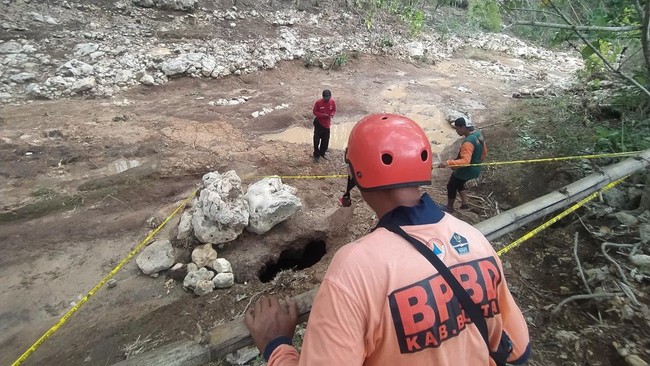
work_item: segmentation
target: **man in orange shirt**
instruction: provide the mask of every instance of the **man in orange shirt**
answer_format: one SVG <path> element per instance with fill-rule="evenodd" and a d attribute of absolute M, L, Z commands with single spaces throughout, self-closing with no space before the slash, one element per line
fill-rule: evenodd
<path fill-rule="evenodd" d="M 461 117 L 456 119 L 453 125 L 458 135 L 465 137 L 460 149 L 457 159 L 444 162 L 438 165 L 439 168 L 451 167 L 454 170 L 447 184 L 448 200 L 447 206 L 443 208 L 446 212 L 453 213 L 455 200 L 458 192 L 460 194 L 462 203 L 460 209 L 469 209 L 467 189 L 465 183 L 480 176 L 481 170 L 481 166 L 473 166 L 457 167 L 460 165 L 479 164 L 483 162 L 487 155 L 487 148 L 482 133 L 476 129 L 469 119 Z"/>
<path fill-rule="evenodd" d="M 459 366 L 496 365 L 492 353 L 498 350 L 509 363 L 520 364 L 526 361 L 530 352 L 528 329 L 522 314 L 508 289 L 501 262 L 487 239 L 474 227 L 441 211 L 426 193 L 420 195 L 419 186 L 430 184 L 432 163 L 430 144 L 422 129 L 407 117 L 389 114 L 369 115 L 357 123 L 350 134 L 345 159 L 363 199 L 380 218 L 378 226 L 373 232 L 339 249 L 330 264 L 314 301 L 300 354 L 292 345 L 297 318 L 296 303 L 290 300 L 283 304 L 273 297 L 263 297 L 246 313 L 245 322 L 255 343 L 270 366 L 285 365 L 324 365 Z M 403 229 L 410 237 L 420 241 L 426 257 L 401 236 L 388 229 L 389 225 Z M 427 256 L 436 257 L 447 270 L 447 274 L 438 271 Z M 445 279 L 452 275 L 465 300 L 459 300 L 459 295 Z M 470 303 L 475 313 L 468 318 L 464 304 Z M 480 320 L 482 327 L 475 324 L 474 319 Z"/>

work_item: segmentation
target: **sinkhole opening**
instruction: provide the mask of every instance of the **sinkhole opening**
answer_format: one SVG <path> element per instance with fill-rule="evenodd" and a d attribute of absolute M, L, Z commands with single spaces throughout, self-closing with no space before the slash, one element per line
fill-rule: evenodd
<path fill-rule="evenodd" d="M 319 262 L 326 253 L 326 243 L 322 240 L 315 240 L 309 242 L 300 248 L 292 248 L 283 250 L 275 263 L 270 262 L 262 269 L 259 275 L 260 282 L 266 283 L 272 281 L 278 273 L 284 270 L 302 270 L 310 267 Z"/>

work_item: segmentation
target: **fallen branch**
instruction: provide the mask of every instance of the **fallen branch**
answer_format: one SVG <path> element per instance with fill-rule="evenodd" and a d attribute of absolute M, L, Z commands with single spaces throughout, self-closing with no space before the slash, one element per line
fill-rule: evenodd
<path fill-rule="evenodd" d="M 625 274 L 620 266 L 612 257 L 607 254 L 607 247 L 633 247 L 633 245 L 629 244 L 619 244 L 607 242 L 601 244 L 601 250 L 603 254 L 607 260 L 614 264 L 617 269 L 620 276 L 625 284 L 629 286 L 629 283 L 625 275 Z"/>
<path fill-rule="evenodd" d="M 523 25 L 532 26 L 561 29 L 565 29 L 581 31 L 598 31 L 621 32 L 628 32 L 642 29 L 641 26 L 623 26 L 617 27 L 595 26 L 580 26 L 574 25 L 569 22 L 566 22 L 570 24 L 547 23 L 532 21 L 518 21 L 511 24 L 511 26 Z M 556 14 L 561 17 L 562 17 L 562 14 Z"/>
<path fill-rule="evenodd" d="M 624 293 L 601 293 L 587 294 L 575 295 L 565 299 L 561 302 L 550 312 L 554 315 L 567 303 L 572 301 L 588 299 L 602 298 L 606 298 L 620 296 L 624 295 Z"/>
<path fill-rule="evenodd" d="M 585 277 L 578 255 L 578 242 L 579 234 L 576 230 L 574 240 L 573 254 L 576 261 L 579 273 L 585 287 L 588 293 L 591 294 L 592 292 Z"/>

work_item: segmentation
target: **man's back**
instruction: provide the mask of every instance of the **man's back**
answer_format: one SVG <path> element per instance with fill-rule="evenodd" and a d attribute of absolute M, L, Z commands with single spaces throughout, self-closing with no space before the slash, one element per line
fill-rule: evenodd
<path fill-rule="evenodd" d="M 443 279 L 428 261 L 407 242 L 397 235 L 381 228 L 340 249 L 331 263 L 314 304 L 300 359 L 302 365 L 340 364 L 353 365 L 488 365 L 489 356 L 487 348 L 477 328 L 472 325 Z M 405 231 L 433 248 L 483 310 L 487 319 L 492 347 L 496 348 L 504 325 L 513 342 L 515 359 L 525 354 L 528 343 L 528 334 L 524 319 L 507 289 L 500 262 L 486 239 L 473 227 L 446 214 L 438 223 L 403 226 Z"/>

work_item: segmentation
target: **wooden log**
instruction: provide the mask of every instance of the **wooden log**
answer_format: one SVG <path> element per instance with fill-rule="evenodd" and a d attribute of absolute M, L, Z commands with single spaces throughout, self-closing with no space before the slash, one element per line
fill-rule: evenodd
<path fill-rule="evenodd" d="M 621 162 L 601 169 L 601 171 L 588 176 L 562 188 L 481 222 L 475 225 L 490 241 L 505 234 L 576 202 L 610 183 L 626 176 L 645 169 L 650 164 L 650 149 L 641 152 L 640 157 L 629 158 Z"/>
<path fill-rule="evenodd" d="M 522 226 L 583 198 L 613 181 L 646 168 L 650 162 L 650 149 L 643 151 L 639 158 L 632 158 L 605 168 L 601 172 L 593 174 L 549 194 L 507 211 L 480 223 L 475 226 L 489 239 L 495 239 Z M 217 326 L 209 332 L 206 342 L 179 341 L 115 364 L 117 366 L 160 365 L 165 366 L 198 366 L 225 356 L 230 353 L 247 346 L 254 344 L 241 318 L 228 323 Z M 294 297 L 298 304 L 300 321 L 306 321 L 318 288 Z"/>
<path fill-rule="evenodd" d="M 115 366 L 138 366 L 147 365 L 170 366 L 195 366 L 203 365 L 213 360 L 221 358 L 239 349 L 254 344 L 242 318 L 223 324 L 219 325 L 208 332 L 206 341 L 200 342 L 186 340 L 174 342 L 162 347 L 130 358 L 115 364 Z M 317 289 L 316 288 L 293 298 L 297 303 L 298 308 L 299 322 L 307 321 Z"/>

